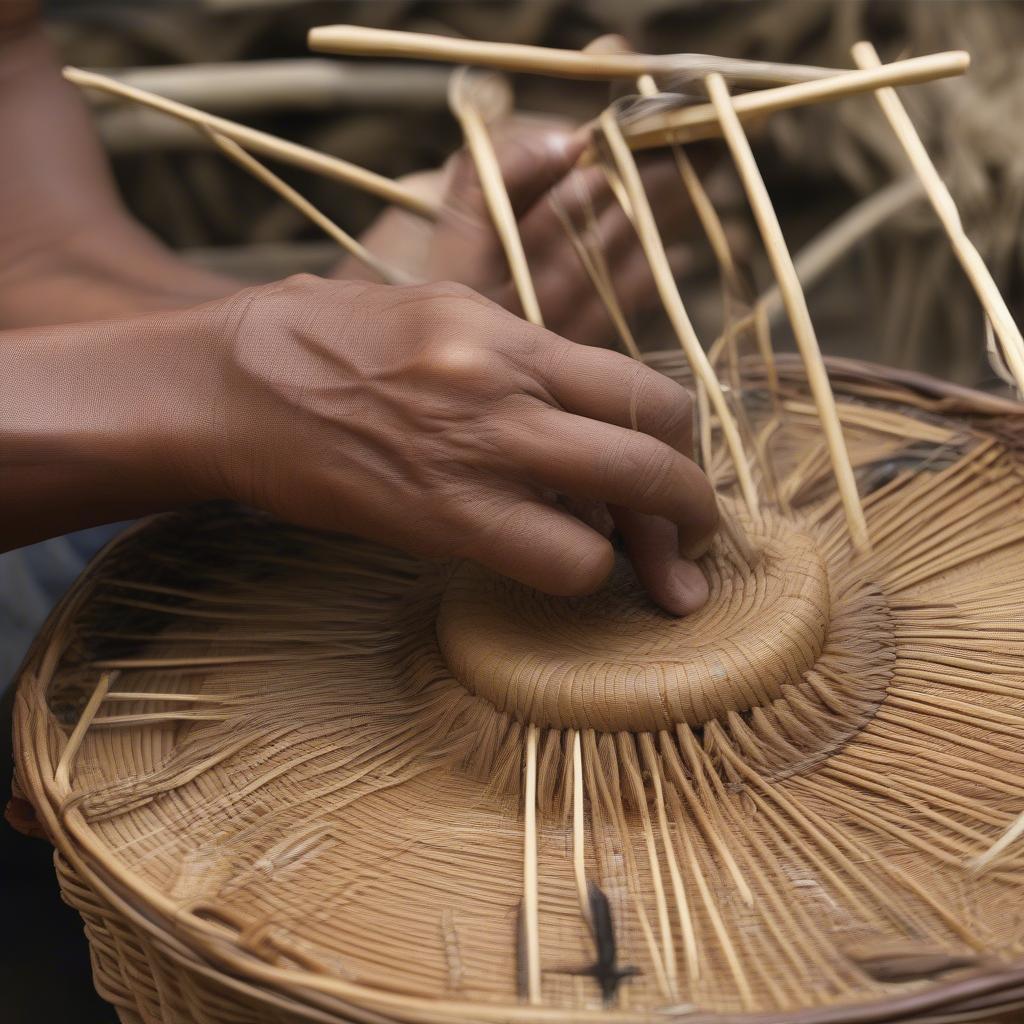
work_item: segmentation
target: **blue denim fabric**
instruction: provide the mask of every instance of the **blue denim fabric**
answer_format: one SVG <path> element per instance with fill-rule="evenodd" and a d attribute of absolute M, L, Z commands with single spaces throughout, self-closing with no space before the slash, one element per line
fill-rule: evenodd
<path fill-rule="evenodd" d="M 9 686 L 29 646 L 51 609 L 98 550 L 126 527 L 125 522 L 97 527 L 45 541 L 0 555 L 0 693 Z"/>

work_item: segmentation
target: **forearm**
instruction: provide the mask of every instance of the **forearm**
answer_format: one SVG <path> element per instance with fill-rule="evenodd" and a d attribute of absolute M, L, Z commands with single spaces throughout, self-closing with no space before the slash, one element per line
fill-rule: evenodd
<path fill-rule="evenodd" d="M 0 551 L 84 527 L 168 509 L 216 495 L 216 488 L 198 481 L 211 479 L 201 471 L 217 438 L 210 437 L 211 408 L 216 402 L 215 338 L 218 334 L 217 315 L 210 306 L 179 313 L 164 313 L 109 321 L 0 332 L 0 472 L 3 500 L 0 504 Z"/>
<path fill-rule="evenodd" d="M 24 25 L 20 31 L 0 32 L 0 184 L 0 326 L 11 327 L 75 321 L 189 306 L 235 291 L 240 283 L 187 265 L 132 219 L 121 203 L 89 115 L 77 92 L 63 80 L 41 28 Z"/>

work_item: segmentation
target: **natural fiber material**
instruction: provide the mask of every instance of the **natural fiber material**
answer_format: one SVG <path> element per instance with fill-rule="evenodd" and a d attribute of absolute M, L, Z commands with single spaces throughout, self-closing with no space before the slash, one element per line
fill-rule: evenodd
<path fill-rule="evenodd" d="M 624 571 L 608 591 L 590 599 L 553 602 L 464 566 L 441 570 L 362 543 L 306 534 L 240 513 L 212 512 L 157 521 L 112 549 L 70 595 L 35 650 L 18 699 L 19 775 L 61 851 L 65 890 L 89 921 L 100 991 L 149 1020 L 185 1020 L 195 998 L 210 1021 L 269 1019 L 270 1002 L 284 995 L 294 1020 L 323 1008 L 343 1019 L 538 1020 L 558 1007 L 641 1021 L 653 1008 L 692 1003 L 704 1014 L 846 1006 L 814 1020 L 858 1020 L 856 1006 L 907 999 L 924 1013 L 943 984 L 982 985 L 1021 952 L 1017 918 L 1000 910 L 1020 899 L 1021 852 L 1012 846 L 980 875 L 969 868 L 1024 808 L 1024 764 L 1015 746 L 1022 724 L 1019 556 L 1024 534 L 1016 513 L 1024 494 L 1020 463 L 979 414 L 970 424 L 876 399 L 839 401 L 875 547 L 870 559 L 852 560 L 814 415 L 793 414 L 774 428 L 772 451 L 795 510 L 747 525 L 765 556 L 751 571 L 725 545 L 707 556 L 713 599 L 693 620 L 669 620 L 651 608 Z M 516 1008 L 517 917 L 521 894 L 524 739 L 536 722 L 541 1017 Z M 620 964 L 641 972 L 618 987 L 619 1009 L 602 1011 L 602 986 L 578 971 L 596 957 L 573 865 L 574 771 L 583 779 L 583 875 L 606 896 Z M 227 985 L 269 984 L 258 1014 Z M 802 385 L 783 377 L 786 400 L 799 410 Z M 79 722 L 77 752 L 59 722 Z M 655 361 L 679 376 L 678 355 Z M 102 677 L 106 693 L 81 712 Z M 750 411 L 771 418 L 752 390 Z"/>
<path fill-rule="evenodd" d="M 605 167 L 635 225 L 683 351 L 649 357 L 668 376 L 700 386 L 703 466 L 719 488 L 726 525 L 701 563 L 711 591 L 706 608 L 680 621 L 653 608 L 623 562 L 604 591 L 586 599 L 554 600 L 465 564 L 436 565 L 358 541 L 301 531 L 237 509 L 201 509 L 146 523 L 100 557 L 54 615 L 28 661 L 17 701 L 18 777 L 56 847 L 63 889 L 88 923 L 98 987 L 131 1020 L 501 1022 L 587 1021 L 817 1022 L 974 1020 L 1024 1003 L 1024 936 L 1016 912 L 1024 884 L 1024 754 L 1024 646 L 1018 610 L 1024 597 L 1020 405 L 851 362 L 825 370 L 787 245 L 722 80 L 709 75 L 710 97 L 750 198 L 800 344 L 801 363 L 773 355 L 763 308 L 738 321 L 735 265 L 724 250 L 726 329 L 706 356 L 673 281 L 650 205 L 614 111 L 601 116 Z M 463 117 L 524 299 L 532 288 L 482 123 Z M 684 157 L 678 165 L 713 235 L 725 234 Z M 610 312 L 616 283 L 577 235 Z M 597 56 L 547 55 L 593 71 Z"/>
<path fill-rule="evenodd" d="M 709 566 L 712 596 L 702 611 L 672 622 L 644 602 L 631 570 L 622 562 L 612 582 L 595 597 L 565 602 L 547 599 L 468 564 L 460 567 L 446 586 L 437 615 L 437 637 L 446 662 L 463 685 L 517 720 L 547 726 L 617 732 L 657 731 L 684 722 L 693 726 L 776 699 L 786 685 L 796 685 L 821 656 L 831 616 L 828 575 L 814 535 L 765 523 L 750 536 L 763 555 L 754 570 L 728 555 Z"/>

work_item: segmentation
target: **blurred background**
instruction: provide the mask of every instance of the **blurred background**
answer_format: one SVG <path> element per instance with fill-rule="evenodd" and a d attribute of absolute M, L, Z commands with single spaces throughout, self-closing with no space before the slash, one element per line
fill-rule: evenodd
<path fill-rule="evenodd" d="M 125 72 L 137 84 L 333 153 L 393 177 L 441 163 L 460 141 L 445 103 L 447 67 L 367 60 L 340 61 L 306 53 L 305 34 L 314 25 L 337 22 L 578 49 L 602 33 L 619 33 L 640 51 L 707 53 L 848 68 L 851 43 L 871 38 L 884 60 L 952 48 L 968 49 L 974 61 L 968 76 L 903 90 L 904 100 L 960 206 L 966 227 L 1019 314 L 1024 246 L 1024 74 L 1019 70 L 1024 34 L 1024 3 L 779 0 L 528 0 L 524 2 L 303 2 L 299 0 L 207 0 L 202 4 L 77 2 L 52 4 L 52 29 L 68 63 Z M 137 217 L 193 260 L 257 279 L 328 267 L 338 251 L 296 212 L 211 149 L 195 130 L 162 115 L 93 94 L 89 95 L 124 194 Z M 811 310 L 827 349 L 924 369 L 971 385 L 989 382 L 981 314 L 928 204 L 906 190 L 892 194 L 880 227 L 813 288 Z M 841 215 L 907 174 L 906 160 L 870 96 L 774 116 L 753 136 L 762 167 L 794 251 Z M 607 85 L 520 76 L 515 81 L 518 107 L 585 120 L 610 99 Z M 726 161 L 709 181 L 755 283 L 770 281 L 747 209 Z M 320 178 L 287 171 L 288 178 L 347 229 L 362 230 L 378 210 L 377 202 Z M 683 295 L 697 316 L 719 301 L 710 253 L 698 249 Z M 721 144 L 706 146 L 711 162 L 725 153 Z"/>
<path fill-rule="evenodd" d="M 965 224 L 1020 321 L 1024 319 L 1024 67 L 1024 3 L 884 0 L 557 0 L 430 2 L 426 0 L 206 0 L 200 3 L 56 1 L 45 6 L 49 29 L 65 62 L 122 76 L 137 85 L 332 153 L 392 177 L 441 164 L 460 142 L 446 103 L 446 66 L 336 60 L 308 54 L 305 33 L 315 24 L 344 23 L 577 49 L 603 33 L 621 33 L 639 51 L 701 53 L 846 67 L 852 42 L 870 38 L 884 60 L 953 48 L 967 49 L 974 60 L 969 76 L 903 90 L 903 99 L 960 207 Z M 792 250 L 796 251 L 841 219 L 852 230 L 874 225 L 809 291 L 810 309 L 825 351 L 919 369 L 966 384 L 992 386 L 999 383 L 985 357 L 985 330 L 980 310 L 931 209 L 907 180 L 906 160 L 870 96 L 774 116 L 751 137 Z M 296 212 L 208 146 L 196 131 L 161 115 L 93 94 L 88 98 L 125 199 L 138 218 L 191 261 L 257 281 L 301 271 L 321 271 L 337 261 L 339 251 Z M 111 1022 L 115 1014 L 91 992 L 86 945 L 76 915 L 60 906 L 47 848 L 4 828 L 0 842 L 4 916 L 0 978 L 4 1022 Z M 747 207 L 720 143 L 707 143 L 708 182 L 754 289 L 761 292 L 771 281 Z M 585 121 L 610 100 L 608 86 L 522 76 L 515 81 L 518 107 Z M 289 170 L 285 177 L 346 229 L 360 232 L 380 210 L 376 201 L 321 178 Z M 710 251 L 698 242 L 681 291 L 703 337 L 713 337 L 719 323 L 720 291 Z M 645 324 L 645 348 L 673 344 L 664 323 Z M 7 650 L 4 671 L 11 672 L 21 654 Z"/>

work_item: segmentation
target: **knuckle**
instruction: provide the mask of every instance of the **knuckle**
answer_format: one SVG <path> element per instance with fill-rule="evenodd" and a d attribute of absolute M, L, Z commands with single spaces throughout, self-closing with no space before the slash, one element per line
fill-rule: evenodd
<path fill-rule="evenodd" d="M 471 288 L 455 280 L 440 280 L 388 289 L 394 296 L 397 303 L 417 309 L 416 315 L 425 320 L 429 326 L 439 329 L 447 329 L 450 325 L 450 315 L 439 316 L 437 311 L 430 311 L 424 316 L 420 307 L 447 304 L 452 300 L 461 300 L 478 304 L 483 303 L 481 296 Z M 461 309 L 459 315 L 465 317 L 466 311 Z"/>
<path fill-rule="evenodd" d="M 323 300 L 331 284 L 310 273 L 296 273 L 274 283 L 258 286 L 258 294 L 257 303 L 261 309 L 286 311 L 291 315 L 300 310 L 309 310 L 314 304 Z"/>
<path fill-rule="evenodd" d="M 451 552 L 457 556 L 469 558 L 488 564 L 492 562 L 496 551 L 508 550 L 518 547 L 518 537 L 529 519 L 523 517 L 521 503 L 503 494 L 483 490 L 466 496 L 461 502 L 449 508 L 447 518 Z"/>
<path fill-rule="evenodd" d="M 664 439 L 667 443 L 674 444 L 690 436 L 692 432 L 693 409 L 692 400 L 686 392 L 680 389 L 680 394 L 674 397 L 674 401 L 660 409 L 656 414 L 655 432 L 658 437 Z"/>
<path fill-rule="evenodd" d="M 325 283 L 323 279 L 313 274 L 306 272 L 300 272 L 287 276 L 283 281 L 285 288 L 291 290 L 302 291 L 311 290 Z"/>
<path fill-rule="evenodd" d="M 671 491 L 675 484 L 678 454 L 668 446 L 640 434 L 629 433 L 609 448 L 606 458 L 606 471 L 609 495 L 618 495 L 615 503 L 628 505 L 644 511 L 660 504 Z"/>
<path fill-rule="evenodd" d="M 422 356 L 423 367 L 430 379 L 441 381 L 455 392 L 490 390 L 494 377 L 493 356 L 489 350 L 463 336 L 439 338 L 429 343 Z"/>
<path fill-rule="evenodd" d="M 428 296 L 439 299 L 449 299 L 454 298 L 458 299 L 475 300 L 479 298 L 478 293 L 463 283 L 452 280 L 443 280 L 438 282 L 417 286 Z"/>
<path fill-rule="evenodd" d="M 554 342 L 549 344 L 538 344 L 535 339 L 531 336 L 526 339 L 529 354 L 534 357 L 539 371 L 546 379 L 558 379 L 570 372 L 570 362 L 574 353 L 571 342 L 566 341 L 556 336 Z"/>
<path fill-rule="evenodd" d="M 616 439 L 605 449 L 602 468 L 605 475 L 613 478 L 625 472 L 627 474 L 631 471 L 635 444 L 635 437 L 631 434 L 618 434 Z"/>
<path fill-rule="evenodd" d="M 643 410 L 646 432 L 674 446 L 689 438 L 692 431 L 693 401 L 688 391 L 677 383 L 654 371 L 649 371 L 643 387 L 646 392 L 642 404 L 638 394 L 635 399 L 638 408 Z"/>
<path fill-rule="evenodd" d="M 649 507 L 660 503 L 672 492 L 676 480 L 677 454 L 667 446 L 655 443 L 646 447 L 635 461 L 634 497 L 638 505 Z"/>

